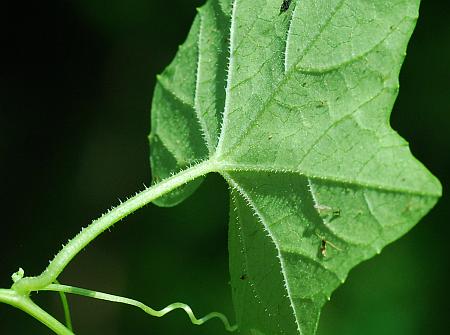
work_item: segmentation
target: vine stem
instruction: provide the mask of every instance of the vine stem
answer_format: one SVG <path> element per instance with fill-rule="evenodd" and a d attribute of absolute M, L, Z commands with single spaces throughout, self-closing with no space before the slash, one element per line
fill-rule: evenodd
<path fill-rule="evenodd" d="M 12 289 L 0 289 L 0 302 L 8 304 L 21 310 L 27 313 L 45 325 L 57 334 L 62 335 L 73 335 L 72 331 L 68 329 L 61 323 L 52 316 L 42 309 L 32 301 L 29 297 L 19 293 Z"/>
<path fill-rule="evenodd" d="M 29 293 L 33 291 L 38 291 L 53 283 L 64 269 L 75 256 L 92 241 L 103 232 L 125 217 L 154 200 L 187 183 L 199 177 L 207 174 L 215 170 L 215 163 L 211 160 L 206 160 L 176 174 L 144 190 L 120 205 L 112 209 L 98 219 L 93 221 L 89 226 L 81 230 L 81 232 L 68 242 L 54 258 L 40 275 L 33 277 L 18 278 L 12 286 L 11 289 L 23 296 L 28 297 Z"/>

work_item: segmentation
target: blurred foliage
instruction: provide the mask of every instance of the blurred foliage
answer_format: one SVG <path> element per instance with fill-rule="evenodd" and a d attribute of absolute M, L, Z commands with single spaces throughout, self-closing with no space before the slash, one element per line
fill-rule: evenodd
<path fill-rule="evenodd" d="M 7 3 L 0 13 L 3 65 L 0 71 L 0 155 L 2 170 L 2 220 L 0 260 L 0 287 L 10 287 L 10 275 L 21 265 L 29 275 L 39 273 L 64 241 L 72 236 L 109 207 L 140 189 L 150 181 L 147 140 L 149 128 L 149 109 L 155 77 L 170 61 L 184 38 L 201 1 L 159 0 L 102 1 L 98 0 L 50 1 L 35 3 Z M 412 151 L 443 183 L 445 196 L 434 210 L 408 235 L 353 271 L 348 280 L 334 295 L 324 311 L 318 334 L 411 335 L 445 333 L 447 304 L 450 297 L 445 288 L 450 279 L 446 257 L 450 230 L 450 199 L 445 190 L 450 178 L 450 3 L 444 0 L 424 1 L 419 20 L 401 76 L 401 89 L 391 123 L 411 144 Z M 211 176 L 195 195 L 186 202 L 172 209 L 165 209 L 149 206 L 130 217 L 100 238 L 75 259 L 61 277 L 61 282 L 137 298 L 157 308 L 177 300 L 189 303 L 199 316 L 215 309 L 232 316 L 231 297 L 228 281 L 227 237 L 228 199 L 226 184 L 217 176 Z M 151 318 L 132 308 L 70 296 L 77 334 L 225 334 L 219 321 L 213 321 L 202 327 L 192 326 L 181 311 L 160 319 Z M 0 334 L 49 334 L 48 330 L 19 311 L 0 304 Z M 39 293 L 35 298 L 56 315 L 63 315 L 55 293 Z"/>

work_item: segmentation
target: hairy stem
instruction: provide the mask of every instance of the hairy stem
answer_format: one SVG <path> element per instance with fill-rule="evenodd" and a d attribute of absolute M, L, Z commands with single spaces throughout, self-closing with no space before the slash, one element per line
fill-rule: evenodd
<path fill-rule="evenodd" d="M 0 289 L 0 302 L 8 304 L 21 310 L 32 316 L 57 334 L 60 335 L 72 335 L 74 334 L 61 323 L 52 316 L 42 309 L 37 305 L 27 296 L 25 296 L 12 289 Z"/>
<path fill-rule="evenodd" d="M 47 268 L 39 276 L 33 277 L 25 277 L 18 280 L 13 284 L 12 289 L 24 295 L 28 295 L 32 291 L 37 291 L 53 283 L 68 264 L 76 255 L 92 241 L 103 232 L 125 217 L 154 200 L 166 194 L 182 185 L 214 170 L 214 163 L 211 161 L 204 161 L 156 184 L 139 193 L 125 202 L 111 210 L 98 219 L 93 221 L 88 227 L 83 229 L 77 236 L 68 242 L 49 264 Z"/>

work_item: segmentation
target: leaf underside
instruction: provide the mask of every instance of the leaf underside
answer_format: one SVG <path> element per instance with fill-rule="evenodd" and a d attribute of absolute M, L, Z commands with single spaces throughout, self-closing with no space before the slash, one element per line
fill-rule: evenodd
<path fill-rule="evenodd" d="M 242 334 L 262 335 L 293 334 L 311 335 L 315 333 L 321 308 L 333 292 L 345 279 L 354 266 L 380 252 L 382 248 L 407 232 L 433 207 L 441 193 L 441 185 L 411 154 L 407 143 L 389 126 L 389 118 L 398 90 L 398 75 L 418 13 L 419 0 L 292 0 L 286 11 L 287 2 L 280 0 L 209 0 L 198 12 L 186 42 L 181 46 L 174 60 L 158 79 L 152 106 L 151 163 L 155 183 L 200 161 L 211 160 L 229 184 L 231 193 L 229 240 L 231 284 L 238 325 Z M 173 206 L 188 197 L 201 184 L 201 178 L 156 201 L 160 206 Z"/>

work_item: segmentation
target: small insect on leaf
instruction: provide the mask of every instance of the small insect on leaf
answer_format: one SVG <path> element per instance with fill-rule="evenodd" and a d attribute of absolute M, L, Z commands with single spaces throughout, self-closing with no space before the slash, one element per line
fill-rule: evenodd
<path fill-rule="evenodd" d="M 247 279 L 247 275 L 246 274 L 242 274 L 240 277 L 241 280 L 246 280 Z"/>
<path fill-rule="evenodd" d="M 334 208 L 324 205 L 317 204 L 314 206 L 318 213 L 321 218 L 328 221 L 331 221 L 337 218 L 341 215 L 341 212 L 339 208 Z"/>
<path fill-rule="evenodd" d="M 327 247 L 328 245 L 332 247 L 334 249 L 338 251 L 342 251 L 342 249 L 341 249 L 334 244 L 329 241 L 328 241 L 323 237 L 318 234 L 316 234 L 320 239 L 321 240 L 320 249 L 320 253 L 323 257 L 327 257 Z"/>
<path fill-rule="evenodd" d="M 322 239 L 321 242 L 320 251 L 323 257 L 326 257 L 326 247 L 327 243 L 326 241 Z"/>
<path fill-rule="evenodd" d="M 283 2 L 280 9 L 280 14 L 284 13 L 285 12 L 290 8 L 290 3 L 291 5 L 292 0 L 283 0 Z"/>

